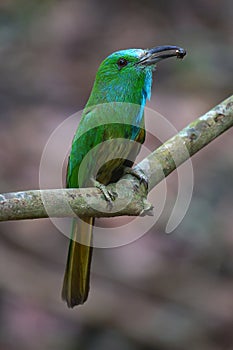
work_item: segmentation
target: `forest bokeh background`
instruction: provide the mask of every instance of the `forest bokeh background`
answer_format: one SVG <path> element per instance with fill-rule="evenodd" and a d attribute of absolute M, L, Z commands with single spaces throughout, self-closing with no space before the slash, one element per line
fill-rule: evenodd
<path fill-rule="evenodd" d="M 177 181 L 175 172 L 167 180 L 167 205 L 162 218 L 144 237 L 129 245 L 113 249 L 97 249 L 94 254 L 90 297 L 84 306 L 69 310 L 59 297 L 69 241 L 47 219 L 30 221 L 0 223 L 0 349 L 14 350 L 45 349 L 117 349 L 128 350 L 173 349 L 224 350 L 233 348 L 233 222 L 233 188 L 232 184 L 233 162 L 232 152 L 233 144 L 232 131 L 228 131 L 192 158 L 195 178 L 193 197 L 189 210 L 180 226 L 170 236 L 164 233 L 168 215 L 176 197 Z M 232 14 L 233 6 L 231 0 L 157 1 L 148 0 L 140 1 L 73 0 L 61 1 L 0 0 L 0 193 L 39 188 L 39 167 L 42 151 L 51 133 L 65 118 L 83 108 L 87 100 L 99 62 L 112 52 L 123 48 L 138 47 L 143 48 L 166 44 L 178 45 L 187 49 L 188 55 L 182 62 L 166 61 L 159 66 L 155 76 L 150 107 L 167 117 L 178 130 L 232 94 Z M 54 154 L 54 164 L 58 155 Z"/>

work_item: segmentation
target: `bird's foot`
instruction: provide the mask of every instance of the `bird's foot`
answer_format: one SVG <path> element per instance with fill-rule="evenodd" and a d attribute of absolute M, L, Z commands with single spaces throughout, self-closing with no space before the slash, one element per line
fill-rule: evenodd
<path fill-rule="evenodd" d="M 93 185 L 101 191 L 105 198 L 105 200 L 109 203 L 107 204 L 111 206 L 112 200 L 113 202 L 116 198 L 116 193 L 114 193 L 114 192 L 107 189 L 105 185 L 94 179 L 92 179 L 92 181 Z"/>
<path fill-rule="evenodd" d="M 134 169 L 129 167 L 125 167 L 124 170 L 124 174 L 129 174 L 135 177 L 139 180 L 140 185 L 144 185 L 146 191 L 148 191 L 148 182 L 149 182 L 147 177 L 143 170 L 139 169 Z"/>

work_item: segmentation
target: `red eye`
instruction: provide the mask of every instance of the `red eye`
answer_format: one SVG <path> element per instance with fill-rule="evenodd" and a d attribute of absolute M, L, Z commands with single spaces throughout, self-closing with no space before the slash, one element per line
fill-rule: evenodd
<path fill-rule="evenodd" d="M 119 60 L 117 62 L 118 67 L 121 68 L 122 68 L 128 64 L 128 61 L 124 58 L 119 58 Z"/>

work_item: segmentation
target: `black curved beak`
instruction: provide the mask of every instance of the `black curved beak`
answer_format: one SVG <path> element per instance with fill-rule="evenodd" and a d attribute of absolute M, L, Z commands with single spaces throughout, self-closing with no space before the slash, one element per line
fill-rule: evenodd
<path fill-rule="evenodd" d="M 183 59 L 186 54 L 186 51 L 182 48 L 175 46 L 166 45 L 164 46 L 160 46 L 147 50 L 146 51 L 145 55 L 142 56 L 138 63 L 139 64 L 147 66 L 148 65 L 153 65 L 162 60 L 171 57 L 175 57 L 179 59 Z"/>

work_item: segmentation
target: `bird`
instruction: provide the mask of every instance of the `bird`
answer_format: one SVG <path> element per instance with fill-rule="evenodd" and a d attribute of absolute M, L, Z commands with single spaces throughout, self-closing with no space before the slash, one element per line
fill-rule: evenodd
<path fill-rule="evenodd" d="M 145 102 L 151 98 L 152 74 L 158 62 L 171 57 L 176 57 L 181 59 L 186 55 L 186 51 L 181 47 L 170 45 L 164 45 L 146 49 L 129 49 L 117 51 L 109 55 L 99 66 L 90 96 L 82 113 L 81 119 L 73 140 L 69 157 L 67 169 L 66 186 L 70 188 L 76 188 L 87 187 L 95 185 L 101 189 L 105 195 L 107 201 L 111 201 L 111 195 L 105 190 L 105 186 L 120 179 L 126 169 L 131 169 L 145 139 L 144 112 Z M 92 246 L 94 217 L 77 217 L 73 219 L 67 261 L 62 290 L 62 299 L 66 301 L 68 308 L 83 304 L 87 299 L 90 286 L 90 271 L 93 248 Z"/>

